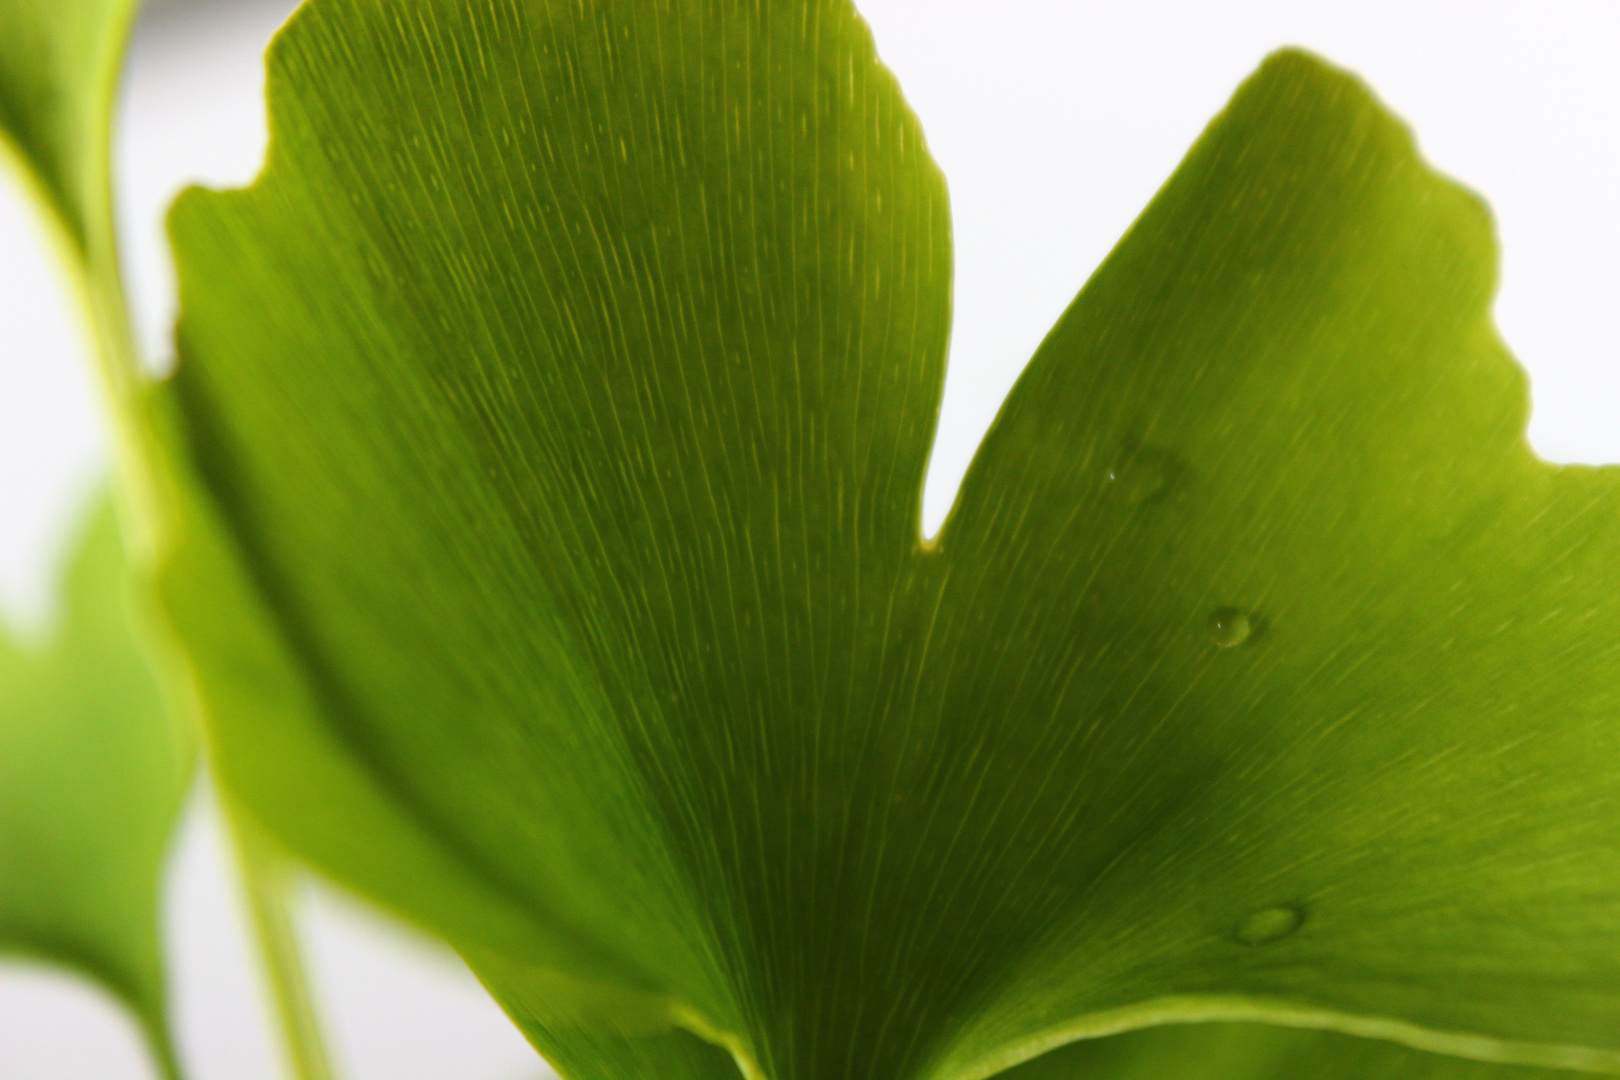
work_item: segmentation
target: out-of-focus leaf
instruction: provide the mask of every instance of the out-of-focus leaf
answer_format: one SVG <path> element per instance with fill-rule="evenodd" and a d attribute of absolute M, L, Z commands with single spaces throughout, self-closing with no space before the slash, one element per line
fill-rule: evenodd
<path fill-rule="evenodd" d="M 1419 161 L 1407 132 L 1353 79 L 1299 53 L 1281 53 L 1248 82 L 1050 335 L 1008 401 L 936 542 L 919 537 L 920 490 L 943 372 L 950 273 L 945 191 L 915 122 L 847 2 L 313 1 L 271 51 L 272 145 L 266 174 L 247 192 L 186 195 L 173 215 L 183 300 L 178 376 L 166 395 L 200 492 L 162 585 L 197 670 L 225 780 L 292 848 L 452 938 L 547 1054 L 579 1076 L 642 1077 L 672 1022 L 728 1047 L 750 1080 L 973 1080 L 1084 1034 L 1173 1020 L 1243 1017 L 1330 1026 L 1480 1058 L 1620 1070 L 1620 649 L 1620 506 L 1615 472 L 1543 465 L 1524 446 L 1524 381 L 1489 325 L 1495 258 L 1486 211 Z M 720 1055 L 679 1052 L 691 1077 L 732 1069 Z"/>
<path fill-rule="evenodd" d="M 64 964 L 96 980 L 134 1011 L 162 1068 L 174 1069 L 165 1016 L 165 983 L 159 935 L 159 903 L 163 865 L 186 794 L 194 752 L 189 738 L 171 723 L 130 626 L 127 573 L 110 504 L 103 499 L 72 554 L 56 630 L 47 644 L 31 647 L 0 639 L 0 951 Z"/>
<path fill-rule="evenodd" d="M 111 408 L 115 487 L 130 511 L 123 517 L 134 563 L 144 565 L 155 540 L 159 503 L 172 503 L 172 466 L 159 456 L 147 418 L 140 414 L 145 385 L 124 299 L 111 194 L 110 160 L 112 119 L 120 70 L 139 0 L 0 0 L 0 158 L 14 163 L 44 212 L 58 245 L 68 282 L 83 305 Z"/>
<path fill-rule="evenodd" d="M 1562 1070 L 1489 1063 L 1414 1050 L 1388 1041 L 1358 1038 L 1335 1032 L 1255 1024 L 1201 1023 L 1168 1025 L 1071 1043 L 1002 1074 L 1003 1080 L 1575 1080 L 1583 1074 Z"/>
<path fill-rule="evenodd" d="M 126 564 L 109 501 L 90 520 L 68 568 L 63 608 L 54 638 L 41 649 L 0 638 L 0 949 L 67 965 L 95 979 L 132 1009 L 165 1076 L 179 1075 L 167 1032 L 158 910 L 162 864 L 186 793 L 194 752 L 190 737 L 171 724 L 130 625 Z M 13 159 L 53 225 L 71 280 L 81 291 L 115 399 L 122 402 L 136 372 L 119 280 L 109 181 L 110 132 L 116 84 L 137 0 L 0 0 L 0 156 Z M 133 449 L 139 421 L 121 412 L 115 424 L 121 449 Z M 139 473 L 139 463 L 123 461 L 125 477 Z"/>
<path fill-rule="evenodd" d="M 0 0 L 0 148 L 8 143 L 81 257 L 93 246 L 112 244 L 112 223 L 108 193 L 109 128 L 117 78 L 137 0 Z"/>

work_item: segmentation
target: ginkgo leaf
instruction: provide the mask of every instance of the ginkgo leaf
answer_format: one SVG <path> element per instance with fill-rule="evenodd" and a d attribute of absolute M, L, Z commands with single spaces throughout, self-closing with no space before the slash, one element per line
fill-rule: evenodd
<path fill-rule="evenodd" d="M 947 197 L 917 125 L 847 2 L 312 0 L 271 49 L 269 164 L 250 190 L 184 195 L 171 219 L 182 281 L 181 363 L 163 398 L 198 485 L 162 586 L 197 673 L 226 783 L 295 851 L 454 940 L 537 1044 L 575 1076 L 640 1078 L 665 1053 L 693 1078 L 736 1069 L 752 1080 L 978 1080 L 1076 1037 L 1181 1019 L 1265 1019 L 1327 1027 L 1475 1058 L 1620 1071 L 1620 776 L 1605 764 L 1620 747 L 1620 514 L 1615 472 L 1543 465 L 1524 446 L 1524 381 L 1489 325 L 1495 257 L 1484 207 L 1420 162 L 1409 135 L 1354 79 L 1300 53 L 1280 53 L 1245 85 L 1050 335 L 1005 405 L 936 540 L 920 537 L 920 493 L 944 367 L 950 274 Z M 736 1066 L 664 1028 L 672 1023 L 727 1049 Z"/>
<path fill-rule="evenodd" d="M 159 934 L 159 902 L 164 861 L 188 790 L 193 752 L 190 737 L 171 723 L 132 628 L 127 573 L 109 501 L 103 499 L 76 546 L 66 578 L 59 624 L 48 642 L 33 647 L 0 638 L 0 951 L 69 966 L 96 981 L 130 1007 L 166 1076 L 177 1075 L 165 1017 L 165 980 Z"/>
<path fill-rule="evenodd" d="M 82 256 L 94 245 L 110 247 L 113 240 L 107 177 L 110 127 L 114 90 L 137 0 L 0 0 L 0 148 L 10 148 L 76 252 Z"/>

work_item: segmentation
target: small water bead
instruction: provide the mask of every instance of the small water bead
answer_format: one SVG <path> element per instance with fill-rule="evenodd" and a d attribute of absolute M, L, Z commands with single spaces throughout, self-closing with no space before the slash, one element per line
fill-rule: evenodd
<path fill-rule="evenodd" d="M 1250 946 L 1259 946 L 1277 941 L 1295 932 L 1305 920 L 1302 908 L 1290 905 L 1277 905 L 1259 910 L 1246 917 L 1239 925 L 1235 933 L 1238 943 Z"/>
<path fill-rule="evenodd" d="M 1251 637 L 1254 627 L 1254 621 L 1250 613 L 1234 607 L 1224 606 L 1211 613 L 1208 620 L 1208 630 L 1211 641 L 1217 646 L 1223 648 L 1230 648 L 1241 644 Z"/>
<path fill-rule="evenodd" d="M 1109 502 L 1125 505 L 1136 505 L 1147 501 L 1160 492 L 1166 484 L 1166 470 L 1157 455 L 1137 453 L 1123 458 L 1108 473 L 1105 494 Z"/>

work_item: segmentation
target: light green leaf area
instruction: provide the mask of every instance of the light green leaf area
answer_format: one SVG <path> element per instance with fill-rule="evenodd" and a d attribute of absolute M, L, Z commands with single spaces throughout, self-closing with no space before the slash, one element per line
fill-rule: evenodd
<path fill-rule="evenodd" d="M 137 6 L 136 0 L 0 0 L 0 149 L 10 148 L 78 255 L 94 245 L 112 244 L 110 205 L 107 192 L 107 165 L 113 93 L 130 26 Z"/>
<path fill-rule="evenodd" d="M 1560 1070 L 1487 1063 L 1412 1050 L 1383 1040 L 1363 1039 L 1337 1033 L 1254 1024 L 1203 1023 L 1145 1028 L 1120 1035 L 1071 1043 L 1003 1074 L 1004 1080 L 1573 1080 L 1581 1074 Z"/>
<path fill-rule="evenodd" d="M 194 751 L 188 736 L 172 724 L 135 638 L 129 607 L 128 576 L 110 503 L 101 499 L 77 543 L 67 569 L 57 627 L 48 643 L 30 647 L 0 638 L 0 952 L 69 966 L 99 983 L 133 1010 L 166 1076 L 175 1068 L 165 1018 L 165 983 L 159 934 L 159 903 L 165 859 L 189 786 Z"/>
<path fill-rule="evenodd" d="M 573 1077 L 696 1077 L 734 1069 L 668 1023 L 724 1046 L 747 1075 L 775 1080 L 977 1080 L 1074 1038 L 1159 1022 L 1225 1018 L 1326 1026 L 1475 1058 L 1620 1071 L 1620 493 L 1616 472 L 1541 464 L 1525 447 L 1525 382 L 1490 326 L 1495 255 L 1485 208 L 1420 162 L 1408 133 L 1352 78 L 1297 52 L 1280 53 L 1244 86 L 1052 332 L 1013 392 L 934 542 L 920 537 L 920 492 L 944 374 L 951 272 L 946 192 L 913 118 L 847 2 L 312 1 L 270 53 L 271 148 L 266 173 L 246 192 L 187 194 L 172 214 L 183 301 L 178 375 L 162 397 L 198 485 L 162 586 L 195 668 L 225 783 L 293 849 L 453 941 L 538 1044 Z"/>

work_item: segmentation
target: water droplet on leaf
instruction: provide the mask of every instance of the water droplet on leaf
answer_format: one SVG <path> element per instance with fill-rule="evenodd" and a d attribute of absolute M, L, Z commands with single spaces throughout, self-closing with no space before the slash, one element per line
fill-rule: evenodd
<path fill-rule="evenodd" d="M 1125 505 L 1135 505 L 1147 501 L 1162 490 L 1166 482 L 1165 470 L 1156 455 L 1146 455 L 1137 452 L 1122 459 L 1108 472 L 1106 494 L 1108 501 Z"/>
<path fill-rule="evenodd" d="M 1234 607 L 1227 606 L 1216 609 L 1209 617 L 1208 628 L 1211 641 L 1216 645 L 1223 648 L 1230 648 L 1241 644 L 1250 638 L 1254 628 L 1254 622 L 1250 614 Z"/>
<path fill-rule="evenodd" d="M 1259 910 L 1251 914 L 1240 923 L 1235 934 L 1237 941 L 1247 946 L 1257 946 L 1271 943 L 1289 935 L 1299 928 L 1304 919 L 1303 911 L 1297 907 L 1289 905 L 1278 905 Z"/>

